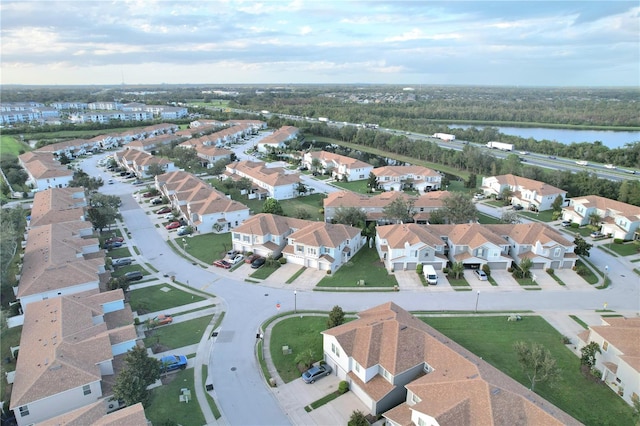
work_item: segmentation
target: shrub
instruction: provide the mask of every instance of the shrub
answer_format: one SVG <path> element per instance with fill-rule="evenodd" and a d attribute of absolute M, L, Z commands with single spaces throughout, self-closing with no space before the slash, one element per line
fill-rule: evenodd
<path fill-rule="evenodd" d="M 490 266 L 488 264 L 484 264 L 482 267 L 482 271 L 484 271 L 488 278 L 491 274 Z"/>
<path fill-rule="evenodd" d="M 579 266 L 575 268 L 576 273 L 581 276 L 587 275 L 587 269 L 583 266 Z"/>
<path fill-rule="evenodd" d="M 416 268 L 416 272 L 418 275 L 422 275 L 423 273 L 423 266 L 422 264 L 418 264 Z"/>
<path fill-rule="evenodd" d="M 568 345 L 572 343 L 570 338 L 567 336 L 562 336 L 562 343 L 566 345 Z"/>
<path fill-rule="evenodd" d="M 621 244 L 623 243 L 623 239 L 617 238 L 616 238 L 613 240 L 614 244 Z"/>
<path fill-rule="evenodd" d="M 287 263 L 287 259 L 285 257 L 281 257 L 278 261 L 281 265 L 283 265 Z"/>
<path fill-rule="evenodd" d="M 572 227 L 570 228 L 578 229 L 580 226 L 580 224 L 575 222 L 572 222 L 570 226 Z"/>
<path fill-rule="evenodd" d="M 506 270 L 510 273 L 513 273 L 514 270 L 513 267 L 510 267 Z"/>
<path fill-rule="evenodd" d="M 448 274 L 449 272 L 449 268 L 445 267 L 444 269 L 443 267 L 443 272 L 444 274 Z"/>
<path fill-rule="evenodd" d="M 344 381 L 340 381 L 338 388 L 338 392 L 339 394 L 343 394 L 347 392 L 349 389 L 349 384 L 348 382 L 343 380 Z"/>
<path fill-rule="evenodd" d="M 327 270 L 327 275 L 330 275 L 331 274 L 331 270 Z"/>
<path fill-rule="evenodd" d="M 553 268 L 547 268 L 546 271 L 549 275 L 554 275 L 554 271 L 555 272 Z"/>

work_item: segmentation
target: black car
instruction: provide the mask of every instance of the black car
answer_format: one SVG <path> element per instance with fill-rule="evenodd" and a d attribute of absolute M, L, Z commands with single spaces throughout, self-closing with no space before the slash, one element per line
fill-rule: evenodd
<path fill-rule="evenodd" d="M 125 273 L 125 277 L 128 281 L 132 281 L 141 280 L 143 277 L 142 273 L 139 271 L 133 271 Z"/>
<path fill-rule="evenodd" d="M 259 268 L 265 264 L 266 260 L 264 257 L 262 257 L 255 260 L 251 263 L 251 267 L 254 269 L 258 269 Z"/>
<path fill-rule="evenodd" d="M 514 205 L 513 208 L 513 210 L 520 211 L 518 210 L 523 210 L 523 206 L 519 205 Z"/>

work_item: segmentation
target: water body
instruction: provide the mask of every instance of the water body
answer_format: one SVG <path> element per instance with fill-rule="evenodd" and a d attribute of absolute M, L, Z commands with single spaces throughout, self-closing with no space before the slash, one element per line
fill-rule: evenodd
<path fill-rule="evenodd" d="M 626 131 L 575 130 L 567 129 L 533 128 L 501 127 L 490 126 L 497 128 L 499 132 L 508 135 L 518 136 L 524 138 L 532 138 L 536 140 L 546 140 L 555 141 L 566 144 L 585 142 L 593 143 L 599 140 L 604 145 L 611 149 L 616 148 L 622 148 L 626 144 L 640 141 L 640 132 Z M 457 128 L 466 129 L 474 126 L 471 125 L 449 125 L 450 128 Z M 485 126 L 475 126 L 477 129 L 481 129 Z"/>

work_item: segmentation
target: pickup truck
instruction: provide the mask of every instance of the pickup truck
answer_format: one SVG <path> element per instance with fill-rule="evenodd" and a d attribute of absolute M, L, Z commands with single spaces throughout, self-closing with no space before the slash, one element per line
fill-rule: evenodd
<path fill-rule="evenodd" d="M 588 166 L 588 162 L 586 161 L 576 161 L 576 164 L 582 166 Z"/>
<path fill-rule="evenodd" d="M 616 169 L 616 166 L 612 164 L 605 164 L 604 167 L 608 169 Z"/>

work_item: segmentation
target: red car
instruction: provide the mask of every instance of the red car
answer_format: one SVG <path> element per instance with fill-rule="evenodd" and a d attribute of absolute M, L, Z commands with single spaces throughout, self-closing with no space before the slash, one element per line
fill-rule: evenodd
<path fill-rule="evenodd" d="M 224 260 L 217 260 L 213 262 L 213 264 L 214 266 L 226 269 L 230 269 L 232 265 L 228 262 Z"/>
<path fill-rule="evenodd" d="M 257 254 L 253 254 L 251 255 L 246 257 L 244 262 L 249 264 L 251 263 L 255 260 L 261 257 Z"/>
<path fill-rule="evenodd" d="M 161 314 L 156 317 L 151 321 L 153 321 L 158 325 L 164 325 L 172 323 L 173 319 L 170 315 Z"/>
<path fill-rule="evenodd" d="M 166 225 L 165 227 L 167 230 L 176 229 L 180 227 L 181 225 L 181 223 L 177 221 L 173 222 L 172 222 Z"/>
<path fill-rule="evenodd" d="M 120 243 L 124 242 L 124 238 L 123 237 L 115 236 L 117 237 L 112 237 L 107 239 L 105 242 L 107 244 L 113 243 L 116 242 Z"/>
<path fill-rule="evenodd" d="M 144 193 L 143 196 L 145 198 L 149 198 L 153 196 L 154 196 L 154 194 L 150 192 L 146 192 L 148 193 Z"/>
<path fill-rule="evenodd" d="M 164 207 L 160 209 L 155 213 L 160 214 L 164 214 L 171 213 L 172 209 L 169 207 Z"/>

